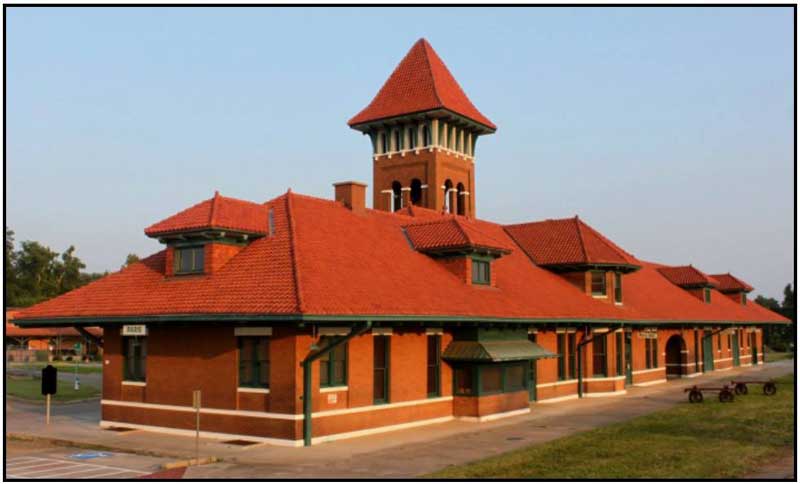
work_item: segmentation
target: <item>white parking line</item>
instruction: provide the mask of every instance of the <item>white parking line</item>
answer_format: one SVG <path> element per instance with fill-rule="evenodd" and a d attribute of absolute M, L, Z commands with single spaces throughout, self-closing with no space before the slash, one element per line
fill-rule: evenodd
<path fill-rule="evenodd" d="M 20 461 L 24 462 L 31 461 L 42 460 L 41 458 L 35 457 L 29 457 L 25 456 L 27 457 L 18 457 L 6 460 L 7 465 L 8 464 L 17 464 L 21 463 Z"/>
<path fill-rule="evenodd" d="M 66 476 L 71 479 L 91 479 L 100 477 L 115 476 L 130 478 L 138 477 L 148 472 L 119 467 L 69 461 L 47 458 L 30 458 L 30 460 L 18 460 L 9 466 L 7 477 L 22 479 L 51 479 Z"/>

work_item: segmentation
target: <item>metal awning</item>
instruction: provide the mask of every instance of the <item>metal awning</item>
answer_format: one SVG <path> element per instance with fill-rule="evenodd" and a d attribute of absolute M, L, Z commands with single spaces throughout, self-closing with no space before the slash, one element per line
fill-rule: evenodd
<path fill-rule="evenodd" d="M 535 343 L 527 340 L 515 340 L 511 341 L 452 341 L 443 352 L 442 358 L 449 361 L 464 361 L 493 362 L 514 361 L 556 357 L 558 356 Z"/>

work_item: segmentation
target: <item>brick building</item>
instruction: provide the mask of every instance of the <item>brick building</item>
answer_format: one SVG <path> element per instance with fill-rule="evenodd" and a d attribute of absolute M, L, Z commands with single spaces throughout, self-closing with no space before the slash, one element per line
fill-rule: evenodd
<path fill-rule="evenodd" d="M 763 362 L 762 326 L 788 321 L 746 298 L 751 287 L 730 274 L 708 275 L 689 265 L 676 267 L 638 259 L 577 217 L 506 225 L 476 218 L 475 154 L 477 138 L 494 132 L 497 127 L 474 107 L 428 42 L 420 39 L 401 62 L 371 103 L 348 123 L 369 137 L 372 145 L 374 209 L 366 207 L 366 185 L 354 181 L 334 184 L 334 201 L 288 192 L 263 203 L 233 199 L 218 194 L 147 228 L 145 234 L 162 242 L 165 249 L 101 280 L 21 312 L 15 319 L 20 326 L 104 326 L 104 372 L 101 426 L 121 425 L 177 433 L 193 434 L 192 390 L 202 390 L 202 431 L 209 437 L 236 438 L 297 446 L 462 418 L 477 422 L 536 411 L 537 405 L 571 399 L 625 394 L 627 388 Z"/>

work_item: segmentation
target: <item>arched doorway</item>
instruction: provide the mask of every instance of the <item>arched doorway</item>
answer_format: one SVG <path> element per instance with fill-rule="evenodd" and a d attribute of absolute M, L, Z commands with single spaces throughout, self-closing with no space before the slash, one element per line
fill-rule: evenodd
<path fill-rule="evenodd" d="M 465 192 L 463 183 L 459 183 L 456 187 L 456 191 L 455 193 L 457 198 L 456 207 L 456 213 L 459 215 L 465 215 Z"/>
<path fill-rule="evenodd" d="M 686 345 L 683 339 L 680 335 L 674 335 L 669 338 L 666 344 L 666 373 L 668 378 L 679 378 L 685 375 Z"/>
<path fill-rule="evenodd" d="M 402 186 L 399 181 L 392 181 L 392 204 L 391 211 L 396 211 L 402 209 L 402 197 L 401 190 Z"/>

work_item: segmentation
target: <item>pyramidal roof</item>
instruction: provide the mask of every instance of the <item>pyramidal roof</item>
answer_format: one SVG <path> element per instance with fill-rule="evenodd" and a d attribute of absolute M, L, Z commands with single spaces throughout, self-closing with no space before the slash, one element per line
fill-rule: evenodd
<path fill-rule="evenodd" d="M 473 105 L 443 62 L 428 42 L 424 38 L 417 41 L 395 69 L 378 93 L 368 106 L 348 121 L 350 127 L 382 119 L 438 109 L 446 109 L 469 119 L 494 131 L 497 127 Z"/>
<path fill-rule="evenodd" d="M 749 292 L 753 290 L 753 287 L 740 279 L 728 273 L 724 274 L 714 274 L 709 276 L 719 283 L 718 290 L 721 292 L 736 292 L 740 291 Z"/>
<path fill-rule="evenodd" d="M 473 248 L 483 248 L 496 250 L 502 252 L 508 252 L 512 250 L 509 244 L 501 242 L 480 230 L 474 223 L 460 217 L 451 216 L 437 220 L 427 221 L 405 225 L 404 228 L 409 239 L 417 251 L 434 251 L 446 249 Z"/>
<path fill-rule="evenodd" d="M 224 229 L 256 234 L 265 234 L 267 230 L 267 213 L 268 209 L 265 205 L 223 196 L 216 191 L 214 197 L 203 201 L 193 206 L 152 225 L 145 229 L 145 235 L 155 237 L 165 234 L 206 229 Z"/>
<path fill-rule="evenodd" d="M 639 266 L 638 260 L 577 217 L 566 219 L 549 219 L 544 221 L 518 224 L 505 226 L 505 230 L 536 264 L 544 266 L 555 265 L 616 264 L 626 266 Z"/>
<path fill-rule="evenodd" d="M 658 270 L 662 275 L 676 285 L 683 287 L 692 287 L 696 286 L 715 287 L 719 286 L 718 281 L 691 265 L 685 266 L 668 266 L 660 267 Z"/>

